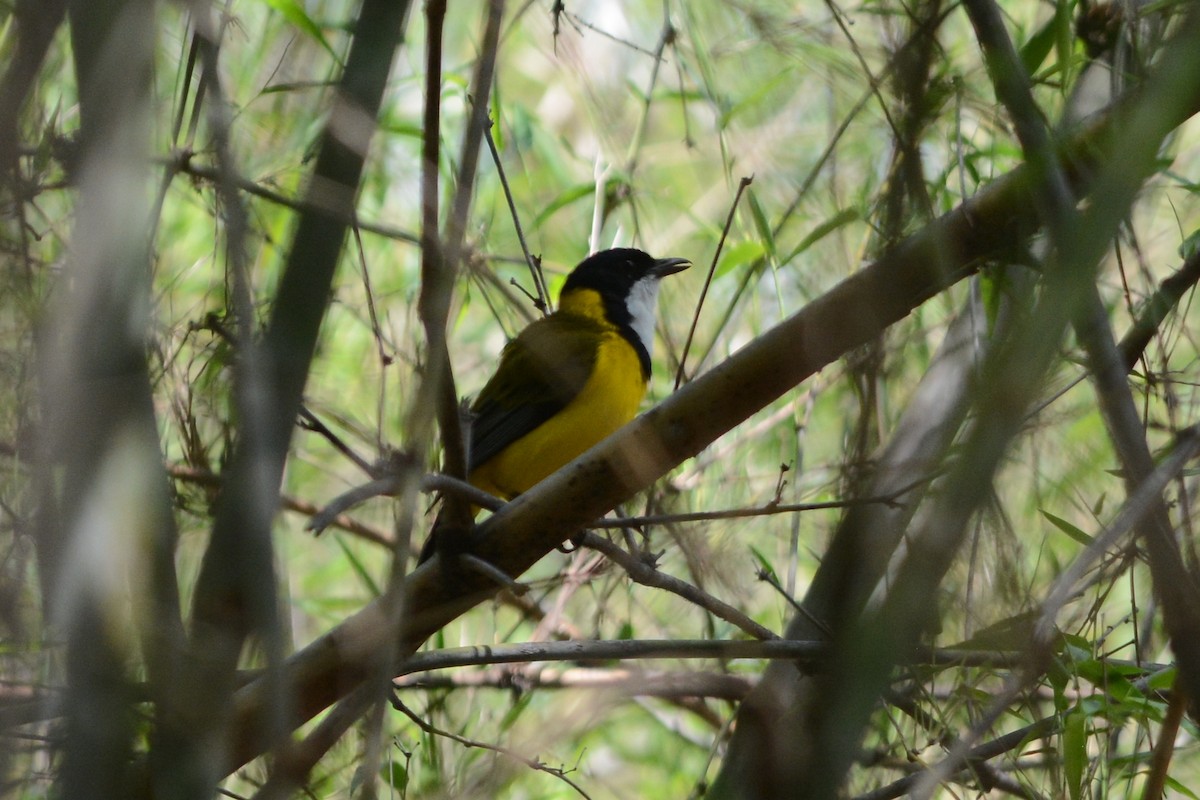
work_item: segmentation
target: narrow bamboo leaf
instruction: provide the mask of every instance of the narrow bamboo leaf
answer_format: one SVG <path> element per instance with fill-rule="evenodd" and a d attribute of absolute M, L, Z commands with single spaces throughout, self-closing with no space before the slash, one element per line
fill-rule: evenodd
<path fill-rule="evenodd" d="M 1164 783 L 1173 790 L 1173 794 L 1187 797 L 1193 800 L 1200 800 L 1195 792 L 1177 780 L 1167 776 Z"/>
<path fill-rule="evenodd" d="M 383 766 L 380 771 L 380 777 L 385 783 L 393 788 L 402 792 L 406 790 L 408 779 L 408 773 L 405 765 L 397 761 L 393 761 Z"/>
<path fill-rule="evenodd" d="M 1039 70 L 1057 40 L 1058 15 L 1050 19 L 1021 46 L 1019 54 L 1021 62 L 1028 74 L 1033 75 Z"/>
<path fill-rule="evenodd" d="M 767 253 L 773 262 L 778 263 L 777 243 L 773 232 L 766 215 L 754 191 L 751 187 L 747 194 L 752 217 L 757 231 Z"/>
<path fill-rule="evenodd" d="M 1039 509 L 1040 513 L 1052 524 L 1071 538 L 1077 542 L 1086 546 L 1091 544 L 1094 540 L 1091 536 L 1067 521 L 1043 509 Z"/>
<path fill-rule="evenodd" d="M 266 4 L 280 13 L 289 23 L 321 45 L 335 60 L 341 66 L 341 61 L 338 55 L 330 45 L 321 28 L 307 13 L 297 0 L 264 0 Z"/>
<path fill-rule="evenodd" d="M 781 263 L 788 263 L 797 256 L 822 239 L 842 226 L 861 218 L 859 211 L 854 208 L 847 208 L 838 212 L 832 217 L 821 223 L 808 234 L 801 242 Z"/>
<path fill-rule="evenodd" d="M 1062 752 L 1064 768 L 1064 776 L 1071 800 L 1081 800 L 1084 775 L 1089 759 L 1087 755 L 1086 716 L 1076 709 L 1066 715 L 1062 736 Z"/>
<path fill-rule="evenodd" d="M 762 242 L 756 239 L 741 242 L 729 247 L 727 246 L 723 252 L 715 274 L 719 276 L 762 257 L 765 251 Z"/>
<path fill-rule="evenodd" d="M 595 183 L 586 183 L 569 188 L 547 203 L 543 209 L 534 220 L 532 228 L 537 229 L 557 211 L 582 198 L 590 198 L 595 190 Z"/>
<path fill-rule="evenodd" d="M 752 546 L 751 551 L 752 555 L 759 565 L 760 569 L 764 574 L 773 579 L 778 580 L 777 575 L 771 563 L 760 550 Z"/>
<path fill-rule="evenodd" d="M 338 535 L 335 539 L 352 568 L 373 597 L 378 597 L 382 593 L 378 585 L 367 570 L 362 562 L 347 544 L 342 536 Z"/>

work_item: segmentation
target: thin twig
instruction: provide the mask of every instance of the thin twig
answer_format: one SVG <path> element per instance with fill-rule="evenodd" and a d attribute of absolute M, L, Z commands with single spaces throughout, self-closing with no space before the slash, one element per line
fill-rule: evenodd
<path fill-rule="evenodd" d="M 1127 370 L 1132 370 L 1141 357 L 1150 341 L 1161 325 L 1175 309 L 1180 299 L 1200 281 L 1200 249 L 1196 249 L 1176 271 L 1161 282 L 1158 289 L 1142 306 L 1141 312 L 1119 342 L 1118 347 Z"/>
<path fill-rule="evenodd" d="M 552 10 L 554 15 L 555 25 L 554 35 L 556 40 L 558 36 L 559 17 L 564 17 L 578 30 L 585 29 L 593 32 L 616 43 L 642 54 L 652 56 L 660 55 L 655 51 L 645 48 L 602 29 L 566 9 L 564 3 L 556 1 Z"/>
<path fill-rule="evenodd" d="M 991 741 L 975 747 L 966 754 L 964 768 L 972 768 L 985 761 L 1015 749 L 1032 740 L 1049 737 L 1061 730 L 1062 718 L 1058 715 L 1044 718 L 1022 728 L 1003 735 Z M 919 772 L 907 776 L 889 785 L 867 793 L 856 796 L 853 800 L 889 800 L 911 793 L 928 773 Z"/>
<path fill-rule="evenodd" d="M 378 356 L 381 366 L 386 367 L 392 364 L 394 360 L 385 347 L 384 335 L 379 321 L 370 280 L 370 276 L 361 237 L 361 230 L 358 224 L 353 224 L 351 229 L 355 242 L 367 305 L 368 312 L 373 338 L 376 344 Z"/>
<path fill-rule="evenodd" d="M 535 259 L 530 252 L 502 162 L 491 131 L 491 123 L 485 127 L 484 134 L 500 180 L 503 193 L 507 202 L 513 222 L 515 231 L 533 281 L 537 295 L 534 301 L 535 307 L 544 314 L 550 313 L 549 295 L 541 267 L 540 259 Z"/>
<path fill-rule="evenodd" d="M 777 634 L 751 619 L 744 613 L 693 585 L 662 572 L 641 560 L 631 555 L 621 548 L 598 534 L 588 531 L 576 539 L 582 545 L 602 553 L 623 568 L 633 580 L 641 584 L 673 593 L 702 608 L 760 640 L 774 640 L 779 638 Z"/>
<path fill-rule="evenodd" d="M 470 646 L 420 652 L 412 654 L 395 672 L 397 677 L 428 671 L 472 666 L 544 662 L 592 662 L 665 659 L 768 660 L 818 661 L 828 657 L 831 645 L 826 641 L 773 639 L 759 640 L 675 639 L 651 640 L 577 640 Z M 982 667 L 996 669 L 1009 669 L 1024 663 L 1025 654 L 1021 652 L 918 647 L 910 663 L 934 666 Z"/>
<path fill-rule="evenodd" d="M 596 668 L 576 667 L 563 669 L 543 668 L 514 674 L 511 668 L 498 667 L 485 670 L 458 671 L 441 674 L 416 674 L 395 679 L 394 684 L 397 690 L 414 689 L 491 688 L 511 691 L 515 686 L 524 691 L 535 689 L 597 689 L 605 691 L 617 690 L 632 696 L 671 698 L 698 697 L 738 701 L 743 698 L 756 682 L 755 676 L 685 670 L 673 671 L 615 667 Z"/>
<path fill-rule="evenodd" d="M 324 523 L 324 527 L 335 527 L 362 538 L 390 548 L 393 543 L 391 537 L 380 530 L 342 514 L 334 516 Z M 169 476 L 174 479 L 202 486 L 218 488 L 221 486 L 221 476 L 209 471 L 181 465 L 168 464 L 166 468 Z M 282 493 L 280 501 L 282 508 L 310 517 L 320 514 L 323 510 L 314 504 Z"/>
<path fill-rule="evenodd" d="M 355 519 L 345 514 L 339 514 L 324 522 L 324 528 L 335 528 L 391 550 L 396 546 L 394 538 L 380 529 Z M 284 494 L 281 498 L 281 505 L 283 509 L 295 512 L 310 517 L 314 517 L 322 512 L 321 508 L 311 503 L 297 499 Z"/>
<path fill-rule="evenodd" d="M 603 225 L 607 210 L 606 206 L 607 200 L 606 182 L 612 170 L 610 165 L 602 165 L 602 154 L 598 152 L 593 167 L 593 202 L 591 223 L 589 235 L 589 254 L 600 250 L 600 241 Z"/>
<path fill-rule="evenodd" d="M 879 89 L 883 78 L 876 79 L 871 71 L 870 66 L 845 21 L 845 15 L 834 0 L 825 0 L 825 3 L 837 25 L 846 39 L 859 64 L 860 69 L 867 78 L 872 91 L 879 101 L 880 110 L 894 135 L 899 138 L 899 127 L 892 118 L 889 106 Z M 895 65 L 894 60 L 886 66 L 885 70 L 889 71 Z"/>
<path fill-rule="evenodd" d="M 798 614 L 805 617 L 813 626 L 831 639 L 833 638 L 832 632 L 826 623 L 808 610 L 789 593 L 784 588 L 779 582 L 776 576 L 764 568 L 759 568 L 756 573 L 757 578 L 772 587 L 780 597 L 784 599 L 793 609 Z"/>
<path fill-rule="evenodd" d="M 1167 485 L 1178 476 L 1186 464 L 1200 454 L 1200 424 L 1180 432 L 1177 436 L 1174 448 L 1128 497 L 1120 512 L 1101 532 L 1095 535 L 1090 543 L 1057 578 L 1041 607 L 1038 624 L 1035 630 L 1035 640 L 1050 642 L 1054 635 L 1054 621 L 1074 593 L 1075 586 L 1100 556 L 1112 548 L 1136 526 L 1149 511 Z"/>
<path fill-rule="evenodd" d="M 268 779 L 254 796 L 254 800 L 273 800 L 292 797 L 303 784 L 310 771 L 328 751 L 367 710 L 376 696 L 375 687 L 369 683 L 363 685 L 339 702 L 313 729 L 305 738 L 290 748 L 285 757 L 274 764 Z"/>
<path fill-rule="evenodd" d="M 699 298 L 697 302 L 691 324 L 679 361 L 674 383 L 674 390 L 678 390 L 683 381 L 685 370 L 686 360 L 694 337 L 701 311 L 716 270 L 723 247 L 726 241 L 741 198 L 743 194 L 753 181 L 753 175 L 740 178 L 736 193 L 728 214 Z"/>
<path fill-rule="evenodd" d="M 896 68 L 900 60 L 919 39 L 915 35 L 890 57 L 879 77 L 871 77 L 867 88 L 847 113 L 832 135 L 824 150 L 817 158 L 800 183 L 790 204 L 780 214 L 772 227 L 772 235 L 778 238 L 787 223 L 799 208 L 802 201 L 832 157 L 841 138 L 872 98 L 878 96 L 878 87 Z M 714 328 L 717 332 L 704 350 L 696 366 L 697 370 L 707 361 L 719 340 L 719 332 L 723 330 L 737 307 L 752 278 L 756 275 L 764 260 L 760 258 L 747 270 L 726 307 L 724 319 Z M 946 16 L 958 7 L 952 4 L 924 28 L 918 31 L 919 35 L 931 36 Z"/>
<path fill-rule="evenodd" d="M 932 481 L 937 474 L 915 479 L 894 492 L 886 495 L 852 498 L 844 500 L 807 503 L 770 503 L 760 507 L 699 512 L 691 512 L 601 519 L 594 522 L 590 527 L 604 529 L 631 527 L 638 528 L 651 525 L 747 518 L 821 510 L 838 509 L 868 505 L 895 505 L 902 496 L 916 487 Z"/>
<path fill-rule="evenodd" d="M 644 95 L 644 100 L 628 150 L 624 172 L 626 180 L 631 180 L 636 171 L 638 157 L 644 138 L 654 97 L 654 90 L 657 85 L 660 67 L 663 60 L 663 54 L 667 46 L 675 41 L 676 31 L 670 19 L 668 4 L 664 3 L 664 21 L 659 40 L 653 54 L 653 64 L 650 77 Z"/>
<path fill-rule="evenodd" d="M 373 478 L 381 478 L 381 472 L 377 466 L 369 462 L 361 456 L 317 417 L 312 411 L 302 404 L 299 413 L 301 427 L 316 433 L 327 440 L 331 446 L 346 457 L 367 475 Z"/>
<path fill-rule="evenodd" d="M 332 524 L 351 508 L 375 497 L 396 495 L 405 485 L 407 464 L 393 464 L 390 469 L 373 468 L 379 476 L 363 484 L 353 487 L 327 503 L 325 507 L 314 514 L 313 518 L 306 527 L 317 534 Z M 430 473 L 419 479 L 418 491 L 425 494 L 438 493 L 454 496 L 478 507 L 494 511 L 504 505 L 503 501 L 473 486 L 465 481 L 443 473 Z"/>
<path fill-rule="evenodd" d="M 320 203 L 320 196 L 311 196 L 303 198 L 290 197 L 248 179 L 239 176 L 233 179 L 233 184 L 241 191 L 295 211 L 317 212 L 353 225 L 358 229 L 387 239 L 417 244 L 420 238 L 412 232 L 381 223 L 346 217 L 336 209 Z M 193 154 L 189 151 L 178 151 L 165 161 L 174 163 L 175 169 L 192 177 L 215 182 L 220 180 L 219 169 L 195 165 L 192 160 Z"/>
<path fill-rule="evenodd" d="M 511 749 L 468 738 L 439 728 L 429 723 L 407 707 L 399 698 L 397 693 L 393 690 L 391 703 L 394 708 L 404 714 L 426 733 L 448 739 L 469 748 L 477 748 L 490 751 L 505 756 L 534 770 L 544 772 L 563 781 L 581 796 L 590 800 L 590 796 L 576 783 L 569 778 L 566 769 L 550 767 L 537 759 L 524 756 Z"/>
<path fill-rule="evenodd" d="M 319 513 L 312 517 L 306 526 L 315 536 L 319 534 L 337 518 L 350 509 L 363 502 L 374 497 L 395 495 L 403 486 L 403 477 L 398 474 L 381 477 L 352 488 L 331 500 Z"/>

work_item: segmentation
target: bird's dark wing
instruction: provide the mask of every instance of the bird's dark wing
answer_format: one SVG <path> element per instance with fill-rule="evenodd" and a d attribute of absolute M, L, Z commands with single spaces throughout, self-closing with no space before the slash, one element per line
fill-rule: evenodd
<path fill-rule="evenodd" d="M 581 390 L 591 373 L 600 341 L 606 330 L 597 323 L 575 316 L 552 315 L 528 326 L 503 349 L 498 369 L 472 403 L 469 448 L 469 471 L 481 466 L 513 442 L 532 431 L 567 405 Z"/>

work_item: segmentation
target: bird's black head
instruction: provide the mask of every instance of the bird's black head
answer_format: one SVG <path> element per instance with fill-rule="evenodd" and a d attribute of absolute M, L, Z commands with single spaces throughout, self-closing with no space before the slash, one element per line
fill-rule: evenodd
<path fill-rule="evenodd" d="M 587 258 L 568 276 L 560 295 L 560 312 L 589 317 L 617 327 L 637 350 L 645 376 L 649 377 L 659 279 L 686 269 L 691 263 L 685 258 L 656 259 L 641 250 L 622 248 L 602 251 Z"/>
<path fill-rule="evenodd" d="M 687 259 L 679 258 L 656 259 L 643 251 L 632 248 L 615 248 L 595 253 L 580 263 L 567 278 L 562 290 L 563 295 L 578 289 L 593 289 L 608 301 L 625 302 L 635 284 L 649 277 L 653 282 L 687 268 L 691 264 Z"/>

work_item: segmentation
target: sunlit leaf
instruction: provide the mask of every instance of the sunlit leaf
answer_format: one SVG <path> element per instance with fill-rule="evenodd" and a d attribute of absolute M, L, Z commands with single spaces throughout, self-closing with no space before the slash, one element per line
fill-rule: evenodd
<path fill-rule="evenodd" d="M 1048 521 L 1061 531 L 1077 542 L 1086 546 L 1092 543 L 1093 537 L 1083 531 L 1076 526 L 1061 518 L 1041 508 L 1040 512 Z"/>
<path fill-rule="evenodd" d="M 307 13 L 301 4 L 296 0 L 261 0 L 284 16 L 290 23 L 322 46 L 336 61 L 340 63 L 340 59 L 326 38 L 322 29 Z"/>
<path fill-rule="evenodd" d="M 1084 777 L 1089 762 L 1087 736 L 1087 717 L 1076 710 L 1066 714 L 1063 722 L 1062 741 L 1062 752 L 1065 781 L 1071 800 L 1078 800 L 1082 797 Z"/>

